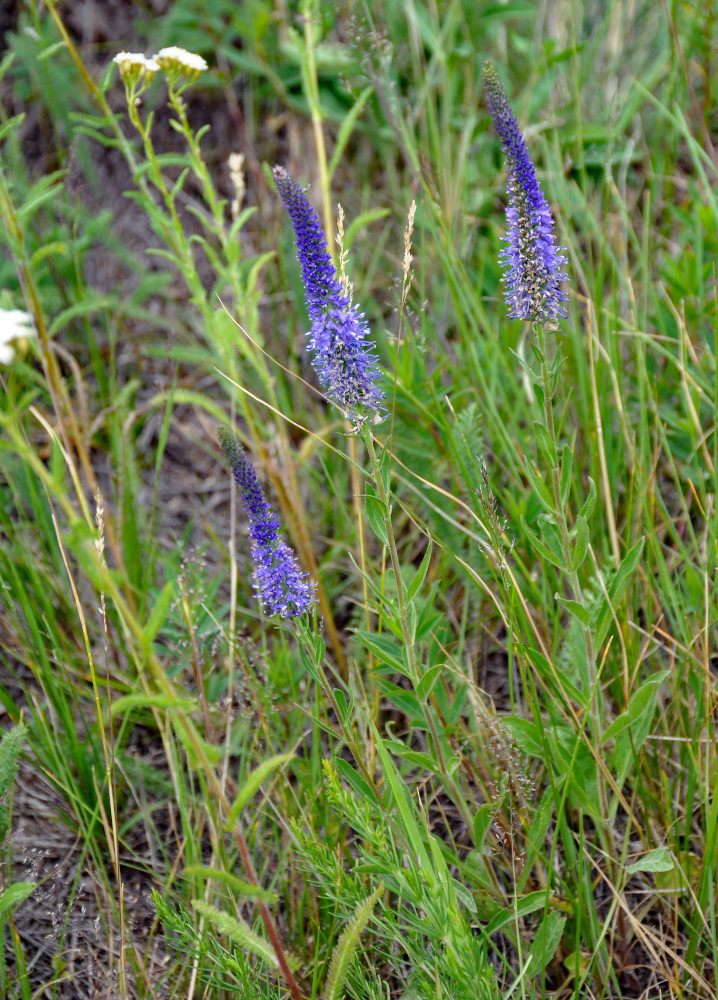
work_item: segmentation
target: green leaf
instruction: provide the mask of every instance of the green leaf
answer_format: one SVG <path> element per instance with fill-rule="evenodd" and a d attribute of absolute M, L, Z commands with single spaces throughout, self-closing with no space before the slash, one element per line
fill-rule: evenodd
<path fill-rule="evenodd" d="M 564 565 L 563 555 L 558 559 L 551 550 L 538 536 L 529 526 L 522 514 L 520 518 L 521 523 L 530 543 L 537 552 L 553 565 L 557 566 L 558 568 L 563 569 Z"/>
<path fill-rule="evenodd" d="M 481 851 L 496 814 L 496 805 L 493 803 L 484 803 L 477 811 L 473 823 L 473 839 L 476 850 Z"/>
<path fill-rule="evenodd" d="M 538 449 L 547 466 L 551 469 L 557 467 L 557 455 L 554 442 L 545 426 L 539 422 L 534 422 L 534 428 Z"/>
<path fill-rule="evenodd" d="M 528 970 L 528 976 L 535 976 L 541 973 L 548 965 L 552 959 L 562 938 L 564 926 L 566 922 L 566 916 L 556 911 L 551 911 L 545 915 L 534 937 L 530 953 L 530 964 Z"/>
<path fill-rule="evenodd" d="M 526 881 L 530 877 L 533 870 L 533 861 L 541 852 L 547 830 L 553 814 L 554 804 L 554 790 L 550 785 L 546 789 L 539 804 L 535 811 L 527 839 L 526 863 L 524 867 L 524 872 L 519 881 L 519 887 L 523 887 Z"/>
<path fill-rule="evenodd" d="M 605 742 L 629 728 L 633 730 L 633 740 L 637 750 L 646 738 L 656 708 L 657 698 L 660 686 L 670 674 L 670 670 L 665 670 L 656 674 L 644 682 L 630 697 L 626 710 L 618 716 L 605 732 L 601 742 Z"/>
<path fill-rule="evenodd" d="M 10 827 L 12 791 L 17 772 L 19 758 L 26 736 L 26 729 L 24 725 L 18 725 L 5 733 L 0 741 L 0 845 L 4 842 Z"/>
<path fill-rule="evenodd" d="M 361 93 L 348 112 L 343 118 L 334 145 L 334 149 L 327 170 L 327 183 L 330 185 L 335 170 L 341 160 L 346 145 L 350 137 L 358 118 L 367 102 L 374 92 L 374 88 L 370 83 Z M 345 242 L 345 247 L 349 245 Z"/>
<path fill-rule="evenodd" d="M 310 658 L 309 654 L 301 644 L 298 651 L 301 664 L 304 669 L 318 684 L 322 684 L 321 677 L 314 661 Z"/>
<path fill-rule="evenodd" d="M 561 458 L 560 499 L 563 507 L 565 510 L 569 500 L 572 482 L 573 455 L 571 449 L 567 443 L 562 449 Z"/>
<path fill-rule="evenodd" d="M 410 584 L 407 591 L 407 603 L 411 603 L 414 599 L 422 586 L 428 570 L 431 560 L 433 546 L 430 538 L 429 540 L 428 547 L 417 572 Z"/>
<path fill-rule="evenodd" d="M 502 725 L 508 731 L 517 747 L 523 752 L 542 760 L 544 759 L 546 751 L 544 744 L 541 740 L 538 729 L 535 723 L 523 718 L 509 716 L 502 719 Z"/>
<path fill-rule="evenodd" d="M 392 703 L 412 721 L 416 721 L 425 718 L 425 714 L 415 692 L 406 690 L 390 681 L 377 672 L 376 679 L 377 685 Z"/>
<path fill-rule="evenodd" d="M 334 688 L 333 691 L 334 695 L 342 722 L 347 723 L 350 715 L 351 710 L 344 691 L 338 688 Z"/>
<path fill-rule="evenodd" d="M 534 468 L 531 462 L 527 459 L 524 464 L 524 470 L 533 488 L 547 511 L 553 511 L 554 507 L 554 501 L 550 491 L 544 480 Z"/>
<path fill-rule="evenodd" d="M 582 564 L 586 556 L 588 549 L 590 540 L 590 536 L 588 524 L 586 520 L 583 516 L 579 515 L 576 519 L 574 527 L 575 537 L 575 547 L 572 556 L 572 571 L 576 571 Z"/>
<path fill-rule="evenodd" d="M 66 48 L 67 44 L 64 39 L 55 42 L 47 46 L 41 51 L 38 54 L 36 58 L 40 61 L 50 58 Z"/>
<path fill-rule="evenodd" d="M 197 704 L 196 699 L 186 698 L 182 699 L 172 695 L 135 693 L 118 699 L 110 703 L 110 712 L 113 717 L 127 714 L 133 710 L 143 708 L 176 710 L 190 712 L 196 708 Z"/>
<path fill-rule="evenodd" d="M 673 870 L 674 864 L 669 851 L 666 847 L 660 847 L 650 852 L 631 864 L 627 866 L 626 870 L 629 875 L 639 872 L 667 872 Z"/>
<path fill-rule="evenodd" d="M 390 214 L 389 209 L 381 208 L 376 208 L 364 212 L 352 220 L 351 224 L 346 228 L 344 242 L 347 248 L 351 247 L 358 231 L 375 221 L 385 218 Z"/>
<path fill-rule="evenodd" d="M 390 448 L 385 444 L 379 456 L 379 471 L 385 496 L 389 498 L 390 496 L 391 464 L 392 454 Z"/>
<path fill-rule="evenodd" d="M 371 487 L 367 487 L 367 492 L 365 496 L 365 508 L 370 526 L 374 534 L 387 548 L 389 544 L 385 520 L 385 516 L 386 512 L 383 504 L 373 492 Z"/>
<path fill-rule="evenodd" d="M 243 787 L 239 792 L 225 824 L 225 829 L 231 829 L 237 820 L 242 809 L 258 790 L 263 781 L 275 770 L 294 758 L 295 754 L 291 752 L 274 756 L 261 764 L 251 772 Z"/>
<path fill-rule="evenodd" d="M 380 757 L 387 786 L 396 805 L 401 820 L 403 831 L 411 847 L 418 864 L 427 872 L 431 870 L 430 860 L 425 846 L 424 839 L 415 818 L 412 806 L 407 798 L 406 787 L 396 770 L 394 764 L 382 738 L 372 723 L 378 753 Z"/>
<path fill-rule="evenodd" d="M 545 545 L 552 554 L 554 564 L 561 569 L 567 570 L 566 562 L 563 550 L 561 538 L 558 528 L 553 519 L 547 514 L 541 514 L 537 519 L 537 523 L 540 531 L 542 540 Z"/>
<path fill-rule="evenodd" d="M 518 918 L 526 916 L 546 906 L 549 894 L 547 890 L 536 890 L 517 900 L 514 906 L 504 908 L 496 914 L 489 922 L 484 932 L 486 936 L 490 936 L 502 927 Z"/>
<path fill-rule="evenodd" d="M 336 769 L 359 796 L 359 797 L 368 802 L 373 806 L 379 804 L 375 793 L 366 778 L 358 771 L 353 768 L 349 762 L 341 758 L 335 758 L 334 765 Z"/>
<path fill-rule="evenodd" d="M 20 113 L 12 117 L 0 125 L 0 140 L 4 139 L 9 132 L 18 127 L 24 120 L 26 116 L 25 113 Z"/>
<path fill-rule="evenodd" d="M 410 762 L 416 766 L 429 773 L 438 773 L 440 769 L 437 761 L 425 752 L 411 749 L 397 740 L 391 742 L 391 750 L 399 757 Z"/>
<path fill-rule="evenodd" d="M 0 924 L 5 917 L 30 896 L 37 886 L 36 882 L 19 882 L 10 885 L 0 893 Z"/>
<path fill-rule="evenodd" d="M 355 634 L 366 648 L 375 654 L 380 661 L 402 675 L 409 676 L 403 660 L 403 652 L 401 647 L 394 638 L 384 635 L 375 634 L 362 629 L 355 629 Z"/>
<path fill-rule="evenodd" d="M 601 647 L 613 619 L 613 612 L 617 607 L 640 560 L 643 551 L 645 538 L 641 538 L 628 552 L 608 589 L 609 602 L 604 596 L 597 614 L 594 628 L 595 632 L 595 647 Z"/>
<path fill-rule="evenodd" d="M 591 619 L 590 611 L 577 601 L 570 599 L 563 598 L 560 594 L 556 593 L 553 597 L 563 606 L 583 625 L 587 627 L 590 625 Z"/>
<path fill-rule="evenodd" d="M 278 899 L 277 893 L 249 883 L 230 872 L 203 866 L 196 865 L 185 867 L 184 876 L 198 877 L 208 880 L 212 879 L 226 883 L 237 895 L 262 898 L 265 902 L 275 904 Z"/>
<path fill-rule="evenodd" d="M 35 267 L 43 260 L 48 257 L 55 255 L 63 256 L 67 253 L 68 245 L 63 241 L 53 241 L 43 245 L 33 252 L 31 259 L 31 264 Z"/>
<path fill-rule="evenodd" d="M 591 477 L 588 477 L 589 487 L 589 494 L 586 500 L 582 506 L 579 515 L 587 520 L 589 520 L 595 506 L 597 495 L 595 483 Z"/>
<path fill-rule="evenodd" d="M 164 622 L 175 591 L 175 585 L 174 581 L 168 581 L 163 588 L 158 597 L 148 620 L 144 628 L 142 637 L 145 649 L 148 649 L 158 633 Z"/>
<path fill-rule="evenodd" d="M 442 672 L 447 666 L 443 663 L 439 663 L 428 669 L 421 678 L 416 687 L 416 693 L 418 698 L 423 701 L 429 696 Z"/>

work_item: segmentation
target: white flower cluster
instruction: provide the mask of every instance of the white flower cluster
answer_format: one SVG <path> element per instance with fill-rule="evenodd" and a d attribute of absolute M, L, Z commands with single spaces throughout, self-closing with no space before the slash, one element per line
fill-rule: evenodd
<path fill-rule="evenodd" d="M 148 59 L 141 53 L 133 53 L 122 51 L 114 57 L 113 62 L 118 65 L 121 78 L 125 81 L 137 82 L 142 76 L 149 83 L 160 68 L 160 64 L 154 58 Z"/>
<path fill-rule="evenodd" d="M 150 59 L 139 53 L 120 52 L 112 60 L 118 66 L 121 78 L 127 85 L 132 86 L 142 79 L 144 83 L 149 83 L 161 68 L 169 76 L 171 81 L 181 75 L 194 79 L 202 72 L 208 69 L 208 64 L 202 57 L 177 46 L 171 46 L 162 49 Z"/>
<path fill-rule="evenodd" d="M 160 50 L 154 57 L 157 62 L 165 71 L 180 70 L 189 74 L 198 74 L 208 69 L 208 65 L 203 57 L 177 46 L 170 46 Z"/>
<path fill-rule="evenodd" d="M 35 335 L 35 330 L 32 316 L 25 311 L 14 309 L 8 310 L 0 309 L 0 364 L 7 365 L 12 361 L 15 354 L 15 350 L 11 342 L 24 340 Z"/>

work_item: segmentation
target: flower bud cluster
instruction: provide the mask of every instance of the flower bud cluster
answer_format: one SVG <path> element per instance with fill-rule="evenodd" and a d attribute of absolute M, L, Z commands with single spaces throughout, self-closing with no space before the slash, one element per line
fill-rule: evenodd
<path fill-rule="evenodd" d="M 150 83 L 160 69 L 166 74 L 170 87 L 176 89 L 183 89 L 191 82 L 199 77 L 200 73 L 208 69 L 208 65 L 203 57 L 177 46 L 171 46 L 162 49 L 149 59 L 141 53 L 120 52 L 112 60 L 118 67 L 119 73 L 129 95 L 136 96 Z"/>

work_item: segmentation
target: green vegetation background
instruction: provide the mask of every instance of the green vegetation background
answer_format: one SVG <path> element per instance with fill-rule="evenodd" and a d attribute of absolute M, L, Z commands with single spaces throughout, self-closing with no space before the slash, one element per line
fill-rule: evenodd
<path fill-rule="evenodd" d="M 718 30 L 713 2 L 489 3 L 462 0 L 332 4 L 255 0 L 47 3 L 3 9 L 4 54 L 0 69 L 0 309 L 28 308 L 38 331 L 0 371 L 0 743 L 0 839 L 2 843 L 0 995 L 11 998 L 288 996 L 372 998 L 716 998 L 718 834 L 716 586 L 716 261 L 718 246 L 716 59 Z M 307 323 L 291 231 L 267 170 L 278 161 L 303 182 L 333 238 L 342 202 L 347 273 L 376 338 L 391 407 L 374 430 L 391 505 L 384 504 L 361 443 L 319 395 L 302 343 Z M 497 258 L 502 247 L 505 171 L 480 93 L 483 60 L 495 62 L 527 140 L 569 260 L 569 315 L 548 349 L 555 366 L 555 441 L 547 438 L 530 331 L 505 317 Z M 301 559 L 321 585 L 320 619 L 305 632 L 262 618 L 252 594 L 243 518 L 216 440 L 217 423 L 234 422 Z M 161 73 L 130 110 L 111 60 L 120 49 L 152 53 L 169 44 L 202 54 L 210 66 L 171 108 Z M 551 473 L 557 469 L 575 564 L 562 565 Z M 415 672 L 397 616 L 399 594 L 408 598 Z M 395 579 L 383 517 L 389 515 L 403 572 Z M 409 251 L 405 230 L 412 200 L 417 206 Z"/>

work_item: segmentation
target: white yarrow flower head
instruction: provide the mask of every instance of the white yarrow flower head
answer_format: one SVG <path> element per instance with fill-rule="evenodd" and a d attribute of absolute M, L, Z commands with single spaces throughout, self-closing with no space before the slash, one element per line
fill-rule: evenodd
<path fill-rule="evenodd" d="M 24 344 L 26 349 L 27 339 L 35 335 L 35 329 L 32 317 L 28 312 L 15 309 L 0 309 L 0 364 L 9 365 L 15 356 L 15 349 L 13 342 L 20 346 Z"/>
<path fill-rule="evenodd" d="M 178 46 L 169 46 L 160 50 L 153 58 L 168 76 L 170 86 L 175 88 L 178 81 L 184 76 L 181 90 L 190 82 L 194 80 L 204 71 L 208 69 L 208 64 L 200 55 L 188 51 Z"/>
<path fill-rule="evenodd" d="M 128 88 L 134 88 L 140 81 L 146 85 L 151 81 L 160 68 L 159 63 L 154 59 L 149 59 L 141 53 L 132 53 L 121 51 L 112 60 L 118 67 L 121 78 Z"/>

